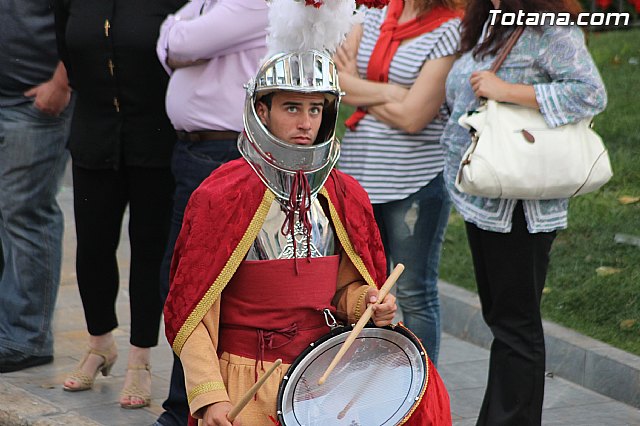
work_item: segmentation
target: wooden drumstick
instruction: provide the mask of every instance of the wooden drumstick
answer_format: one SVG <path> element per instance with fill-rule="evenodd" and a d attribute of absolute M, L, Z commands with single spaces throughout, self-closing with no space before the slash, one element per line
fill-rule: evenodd
<path fill-rule="evenodd" d="M 263 385 L 268 377 L 275 371 L 277 367 L 281 365 L 282 361 L 281 359 L 277 359 L 269 370 L 253 385 L 229 412 L 227 415 L 227 419 L 231 422 L 234 421 L 241 411 L 254 396 L 262 385 Z"/>
<path fill-rule="evenodd" d="M 398 263 L 378 292 L 377 300 L 374 304 L 370 304 L 354 327 L 334 358 L 318 382 L 319 385 L 323 385 L 328 376 L 332 371 L 358 336 L 371 317 L 373 312 L 373 305 L 380 304 L 384 299 L 398 278 L 404 270 L 404 265 Z"/>

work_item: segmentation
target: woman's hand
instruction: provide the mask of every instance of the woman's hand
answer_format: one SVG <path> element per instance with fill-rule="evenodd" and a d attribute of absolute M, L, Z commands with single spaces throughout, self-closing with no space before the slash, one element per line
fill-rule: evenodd
<path fill-rule="evenodd" d="M 499 78 L 492 71 L 476 71 L 471 74 L 470 81 L 473 90 L 477 98 L 485 98 L 501 102 L 505 101 L 508 93 L 510 84 Z"/>
<path fill-rule="evenodd" d="M 233 407 L 230 402 L 219 402 L 210 405 L 206 407 L 206 410 L 203 416 L 202 423 L 205 426 L 241 426 L 241 424 L 237 418 L 234 422 L 230 422 L 227 418 L 228 413 Z"/>
<path fill-rule="evenodd" d="M 391 324 L 397 310 L 396 299 L 393 294 L 388 293 L 380 304 L 374 305 L 372 308 L 372 318 L 376 326 L 381 327 Z M 366 299 L 371 305 L 377 301 L 378 289 L 372 286 L 367 292 Z"/>
<path fill-rule="evenodd" d="M 357 66 L 357 57 L 356 59 L 357 48 L 356 50 L 344 45 L 340 45 L 336 51 L 333 58 L 336 65 L 338 71 L 340 76 L 347 74 L 357 77 L 359 77 Z"/>
<path fill-rule="evenodd" d="M 527 84 L 515 84 L 506 82 L 498 77 L 492 71 L 476 71 L 471 74 L 470 81 L 473 91 L 478 98 L 484 97 L 484 98 L 500 102 L 506 102 L 520 105 L 532 108 L 539 109 L 535 91 L 533 85 Z"/>
<path fill-rule="evenodd" d="M 348 74 L 357 77 L 359 77 L 357 66 L 357 54 L 363 30 L 361 25 L 355 25 L 342 44 L 338 48 L 333 57 L 334 62 L 338 70 L 341 75 Z"/>

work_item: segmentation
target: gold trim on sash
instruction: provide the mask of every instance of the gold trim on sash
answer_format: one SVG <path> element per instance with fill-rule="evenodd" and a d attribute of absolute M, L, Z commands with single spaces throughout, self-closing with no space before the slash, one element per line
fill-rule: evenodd
<path fill-rule="evenodd" d="M 327 199 L 330 211 L 330 215 L 332 219 L 337 235 L 345 251 L 356 268 L 369 286 L 373 286 L 377 288 L 376 284 L 366 267 L 363 261 L 356 252 L 349 238 L 346 230 L 340 219 L 339 215 L 329 196 L 328 192 L 324 186 L 319 192 L 321 194 Z"/>
<path fill-rule="evenodd" d="M 179 356 L 184 345 L 187 339 L 205 315 L 211 308 L 227 284 L 231 279 L 253 243 L 261 229 L 268 212 L 275 198 L 275 194 L 265 187 L 265 194 L 245 233 L 215 280 L 181 327 L 174 340 L 173 345 L 174 352 Z"/>

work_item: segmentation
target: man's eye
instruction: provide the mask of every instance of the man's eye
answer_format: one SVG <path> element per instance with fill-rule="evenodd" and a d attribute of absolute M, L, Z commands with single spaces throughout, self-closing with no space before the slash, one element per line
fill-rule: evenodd
<path fill-rule="evenodd" d="M 298 110 L 296 106 L 288 106 L 287 109 L 288 112 L 293 113 L 297 112 L 297 110 Z"/>
<path fill-rule="evenodd" d="M 313 107 L 315 108 L 311 108 L 310 112 L 312 113 L 310 114 L 320 114 L 322 113 L 322 109 L 319 107 Z"/>

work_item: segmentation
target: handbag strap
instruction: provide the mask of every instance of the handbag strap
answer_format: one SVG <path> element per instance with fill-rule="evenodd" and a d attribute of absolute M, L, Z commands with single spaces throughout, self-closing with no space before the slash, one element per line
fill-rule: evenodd
<path fill-rule="evenodd" d="M 499 69 L 517 41 L 521 35 L 524 31 L 525 27 L 523 26 L 518 26 L 513 32 L 508 39 L 506 43 L 501 51 L 494 61 L 490 70 L 495 74 Z"/>

